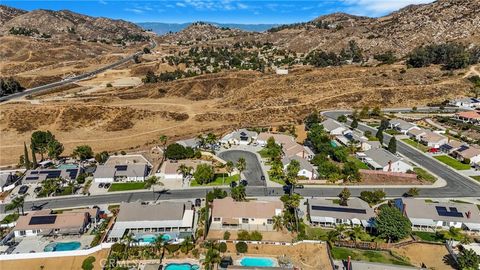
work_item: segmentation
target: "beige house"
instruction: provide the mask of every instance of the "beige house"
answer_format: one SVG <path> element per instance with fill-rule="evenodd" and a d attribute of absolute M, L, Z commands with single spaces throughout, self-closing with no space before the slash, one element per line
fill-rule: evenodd
<path fill-rule="evenodd" d="M 169 160 L 164 162 L 160 170 L 160 174 L 157 176 L 159 176 L 166 180 L 178 180 L 183 178 L 182 174 L 179 171 L 180 166 L 183 165 L 193 168 L 191 173 L 193 173 L 198 165 L 203 164 L 207 164 L 212 165 L 212 162 L 208 161 L 200 160 Z"/>
<path fill-rule="evenodd" d="M 228 197 L 223 199 L 217 199 L 213 201 L 211 222 L 210 229 L 215 230 L 244 230 L 251 231 L 255 230 L 260 231 L 273 231 L 273 217 L 281 215 L 283 210 L 283 203 L 279 201 L 261 201 L 235 202 L 232 198 Z"/>

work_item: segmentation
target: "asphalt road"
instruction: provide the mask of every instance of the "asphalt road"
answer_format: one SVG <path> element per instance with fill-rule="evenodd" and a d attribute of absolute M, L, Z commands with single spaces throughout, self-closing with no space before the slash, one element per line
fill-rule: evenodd
<path fill-rule="evenodd" d="M 261 166 L 257 157 L 255 154 L 247 151 L 237 150 L 228 150 L 218 154 L 219 157 L 227 161 L 232 161 L 235 165 L 242 156 L 246 162 L 246 169 L 243 173 L 248 183 L 248 186 L 265 186 L 264 181 L 261 180 L 261 177 L 263 174 Z"/>

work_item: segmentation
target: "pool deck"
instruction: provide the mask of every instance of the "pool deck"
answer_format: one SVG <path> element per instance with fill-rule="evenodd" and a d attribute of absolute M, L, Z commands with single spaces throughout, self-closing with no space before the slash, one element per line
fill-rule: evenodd
<path fill-rule="evenodd" d="M 84 235 L 80 236 L 67 236 L 54 238 L 52 237 L 48 237 L 34 236 L 14 239 L 20 243 L 18 245 L 11 254 L 29 253 L 33 252 L 37 253 L 44 252 L 44 248 L 53 241 L 54 242 L 80 242 L 81 244 L 80 250 L 88 247 L 94 238 L 94 235 Z"/>

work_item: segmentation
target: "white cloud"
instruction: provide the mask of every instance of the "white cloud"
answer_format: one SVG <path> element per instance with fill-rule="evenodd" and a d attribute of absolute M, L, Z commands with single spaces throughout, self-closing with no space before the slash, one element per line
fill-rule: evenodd
<path fill-rule="evenodd" d="M 125 8 L 124 10 L 128 12 L 132 12 L 136 14 L 143 14 L 144 12 L 143 10 L 134 8 Z"/>
<path fill-rule="evenodd" d="M 107 1 L 103 0 L 101 0 L 97 1 L 101 4 L 106 5 L 107 3 Z"/>
<path fill-rule="evenodd" d="M 346 5 L 350 6 L 349 11 L 351 11 L 358 14 L 375 16 L 380 15 L 394 11 L 402 8 L 409 5 L 416 4 L 423 4 L 432 2 L 435 0 L 342 0 Z"/>
<path fill-rule="evenodd" d="M 247 9 L 250 7 L 249 6 L 245 4 L 235 0 L 183 0 L 183 2 L 177 2 L 177 6 L 183 7 L 187 7 L 188 6 L 193 8 L 197 10 L 222 10 L 229 11 L 243 9 Z"/>
<path fill-rule="evenodd" d="M 186 7 L 186 5 L 185 4 L 181 2 L 177 2 L 176 5 L 176 6 L 181 7 Z"/>

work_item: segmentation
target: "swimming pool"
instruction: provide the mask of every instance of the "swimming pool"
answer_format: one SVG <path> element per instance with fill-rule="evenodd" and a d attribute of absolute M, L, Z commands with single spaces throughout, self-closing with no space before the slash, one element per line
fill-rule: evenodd
<path fill-rule="evenodd" d="M 44 249 L 45 252 L 66 251 L 76 250 L 80 248 L 81 244 L 82 243 L 78 242 L 74 241 L 76 242 L 56 242 L 48 244 Z"/>
<path fill-rule="evenodd" d="M 165 270 L 196 270 L 200 269 L 198 265 L 194 265 L 187 263 L 178 264 L 174 263 L 171 263 L 166 265 Z"/>
<path fill-rule="evenodd" d="M 77 169 L 78 167 L 77 165 L 73 164 L 61 164 L 57 166 L 57 169 Z"/>
<path fill-rule="evenodd" d="M 240 264 L 241 266 L 250 267 L 273 267 L 275 266 L 275 262 L 272 258 L 258 257 L 245 257 L 240 260 Z"/>
<path fill-rule="evenodd" d="M 142 242 L 148 243 L 152 243 L 156 241 L 157 235 L 150 234 L 148 235 L 144 235 L 137 237 L 137 241 Z M 162 237 L 163 240 L 166 241 L 166 242 L 171 240 L 173 238 L 168 234 L 163 234 Z"/>

